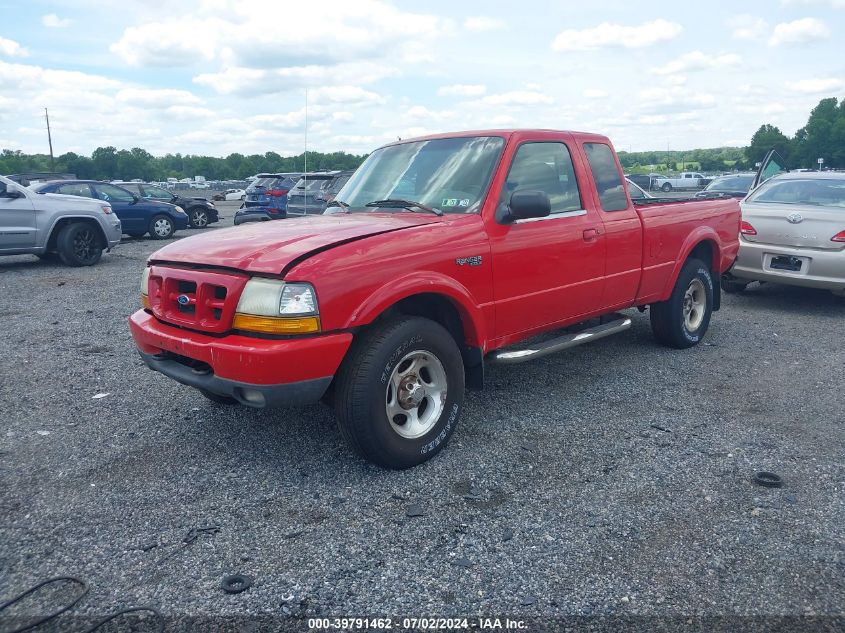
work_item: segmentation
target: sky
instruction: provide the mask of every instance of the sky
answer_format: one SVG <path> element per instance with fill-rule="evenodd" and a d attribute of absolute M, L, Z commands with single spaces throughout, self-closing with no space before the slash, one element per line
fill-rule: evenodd
<path fill-rule="evenodd" d="M 44 107 L 49 109 L 55 155 L 71 151 L 87 155 L 98 146 L 141 147 L 156 155 L 174 153 L 224 156 L 233 152 L 299 154 L 304 149 L 364 153 L 395 139 L 457 130 L 518 127 L 580 130 L 607 134 L 619 150 L 635 151 L 747 145 L 759 125 L 770 122 L 789 135 L 806 123 L 810 109 L 823 97 L 845 98 L 845 0 L 742 0 L 699 3 L 604 0 L 491 2 L 487 0 L 321 0 L 317 2 L 240 0 L 122 0 L 118 7 L 112 0 L 0 0 L 0 148 L 47 153 Z"/>

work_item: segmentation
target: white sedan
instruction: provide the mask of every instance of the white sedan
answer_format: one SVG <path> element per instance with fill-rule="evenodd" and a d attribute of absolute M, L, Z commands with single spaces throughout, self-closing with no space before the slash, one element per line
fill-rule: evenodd
<path fill-rule="evenodd" d="M 245 200 L 245 190 L 241 189 L 229 189 L 225 191 L 214 195 L 213 199 L 218 200 L 232 201 L 235 200 Z"/>

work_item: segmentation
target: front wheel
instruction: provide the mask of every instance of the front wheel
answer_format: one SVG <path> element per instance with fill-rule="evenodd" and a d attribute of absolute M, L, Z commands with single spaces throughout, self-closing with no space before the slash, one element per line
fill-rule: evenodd
<path fill-rule="evenodd" d="M 152 238 L 157 239 L 166 239 L 171 237 L 175 231 L 174 225 L 171 219 L 165 215 L 158 215 L 153 217 L 150 223 L 150 229 L 149 231 Z"/>
<path fill-rule="evenodd" d="M 672 190 L 672 186 L 669 182 L 665 183 L 660 187 L 663 192 L 667 193 L 671 191 Z"/>
<path fill-rule="evenodd" d="M 670 298 L 666 301 L 654 304 L 650 307 L 650 318 L 652 330 L 656 339 L 665 345 L 681 349 L 692 347 L 700 342 L 708 328 L 712 313 L 714 289 L 711 272 L 703 261 L 696 259 L 691 259 L 686 262 L 679 275 Z"/>
<path fill-rule="evenodd" d="M 355 341 L 338 373 L 334 396 L 339 428 L 351 447 L 363 457 L 386 468 L 403 469 L 425 462 L 443 449 L 457 424 L 464 395 L 464 369 L 461 354 L 453 337 L 438 323 L 421 317 L 403 317 L 375 327 Z"/>
<path fill-rule="evenodd" d="M 57 252 L 62 262 L 66 265 L 76 267 L 95 265 L 101 258 L 104 247 L 98 230 L 89 223 L 77 222 L 63 227 L 57 237 Z"/>
<path fill-rule="evenodd" d="M 209 222 L 208 212 L 200 208 L 189 210 L 189 223 L 192 228 L 204 228 L 208 226 Z"/>

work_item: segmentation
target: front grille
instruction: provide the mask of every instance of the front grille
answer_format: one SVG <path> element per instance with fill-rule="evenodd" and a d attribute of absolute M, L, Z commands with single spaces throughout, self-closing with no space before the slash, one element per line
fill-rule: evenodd
<path fill-rule="evenodd" d="M 149 296 L 153 313 L 161 320 L 185 327 L 213 333 L 221 333 L 230 329 L 238 299 L 247 280 L 247 276 L 243 275 L 157 266 L 152 266 L 150 274 Z"/>

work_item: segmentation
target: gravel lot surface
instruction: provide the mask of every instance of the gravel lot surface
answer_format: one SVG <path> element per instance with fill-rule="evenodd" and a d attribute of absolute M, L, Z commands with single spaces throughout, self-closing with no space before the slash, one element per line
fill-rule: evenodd
<path fill-rule="evenodd" d="M 661 348 L 651 338 L 647 316 L 633 311 L 634 327 L 627 333 L 524 365 L 490 368 L 485 392 L 469 392 L 462 420 L 448 448 L 432 461 L 406 472 L 383 471 L 354 457 L 342 442 L 331 411 L 322 405 L 273 412 L 219 406 L 141 364 L 125 321 L 138 305 L 138 284 L 144 261 L 162 243 L 136 238 L 120 245 L 94 268 L 72 269 L 26 256 L 0 258 L 0 420 L 0 602 L 49 577 L 68 573 L 87 579 L 92 589 L 72 613 L 95 617 L 134 604 L 156 605 L 166 616 L 456 615 L 529 616 L 610 615 L 844 615 L 845 606 L 845 300 L 823 292 L 756 284 L 741 296 L 726 296 L 703 344 L 686 352 Z M 245 592 L 229 596 L 219 588 L 224 575 L 238 572 L 253 576 L 255 584 Z M 762 469 L 782 475 L 783 489 L 754 486 L 751 476 Z M 57 604 L 52 596 L 22 604 L 16 613 L 47 612 Z M 226 219 L 215 227 L 230 225 L 236 203 L 219 203 Z"/>

